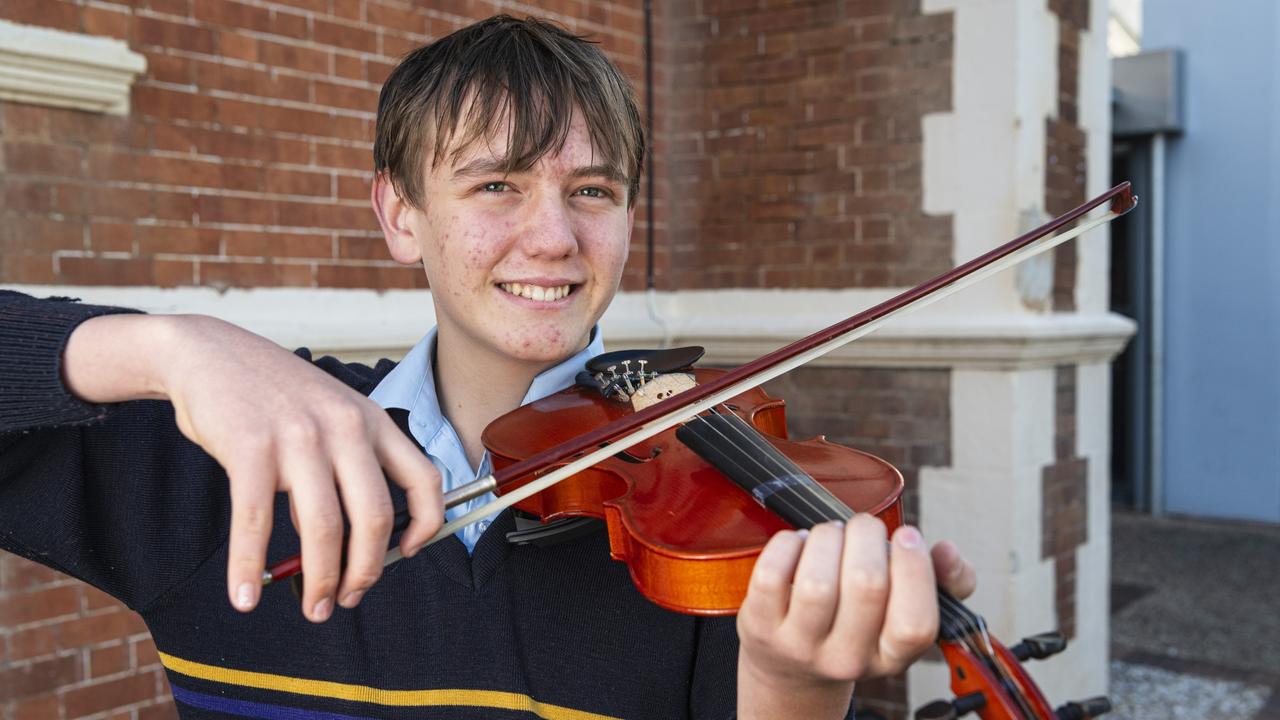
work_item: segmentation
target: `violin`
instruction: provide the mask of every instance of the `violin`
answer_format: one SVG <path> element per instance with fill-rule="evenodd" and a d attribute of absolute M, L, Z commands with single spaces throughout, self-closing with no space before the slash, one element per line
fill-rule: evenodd
<path fill-rule="evenodd" d="M 874 455 L 817 438 L 795 442 L 787 437 L 783 402 L 757 387 L 737 396 L 708 413 L 648 439 L 515 504 L 516 508 L 550 522 L 586 516 L 605 520 L 612 558 L 626 563 L 635 586 L 648 599 L 671 610 L 696 615 L 735 614 L 744 599 L 756 556 L 775 533 L 785 529 L 806 529 L 823 522 L 850 519 L 854 513 L 874 513 L 892 531 L 902 524 L 903 476 L 894 466 Z M 1024 641 L 1011 651 L 990 635 L 983 619 L 939 588 L 940 634 L 937 642 L 951 671 L 956 700 L 932 703 L 915 714 L 919 720 L 954 718 L 974 709 L 983 720 L 1030 720 L 1034 718 L 1093 718 L 1111 709 L 1105 697 L 1067 705 L 1055 712 L 1019 661 L 1066 649 L 1061 635 L 1048 634 Z M 671 387 L 672 371 L 685 378 L 684 383 L 704 383 L 726 374 L 721 370 L 688 368 L 660 371 L 637 368 L 658 365 L 672 353 L 701 355 L 701 347 L 669 351 L 621 351 L 600 356 L 587 365 L 602 366 L 572 387 L 521 407 L 491 422 L 481 436 L 496 468 L 503 468 L 629 413 L 651 386 Z M 521 487 L 519 480 L 497 490 L 500 494 Z"/>
<path fill-rule="evenodd" d="M 808 527 L 831 520 L 848 520 L 855 511 L 875 513 L 892 531 L 902 523 L 900 498 L 904 485 L 901 473 L 881 458 L 819 438 L 798 442 L 787 439 L 783 402 L 756 388 L 738 396 L 713 413 L 657 435 L 515 505 L 549 523 L 576 515 L 604 519 L 608 528 L 612 558 L 626 562 L 636 586 L 649 600 L 679 613 L 720 616 L 738 611 L 757 555 L 776 531 Z M 579 384 L 516 409 L 488 424 L 481 437 L 497 470 L 633 411 L 632 399 L 676 372 L 706 382 L 724 371 L 686 368 L 646 372 L 628 368 L 627 372 L 604 374 L 599 384 L 633 385 L 637 394 L 619 392 L 604 396 L 598 386 Z M 667 351 L 646 352 L 622 351 L 641 358 L 662 357 Z M 725 483 L 730 472 L 738 487 Z"/>
<path fill-rule="evenodd" d="M 902 474 L 880 458 L 818 438 L 799 442 L 786 438 L 784 404 L 759 389 L 761 384 L 872 331 L 901 314 L 933 302 L 1132 210 L 1137 201 L 1127 181 L 1032 231 L 913 289 L 731 371 L 693 369 L 681 351 L 612 353 L 596 358 L 576 386 L 505 414 L 487 427 L 481 438 L 493 459 L 495 473 L 445 494 L 446 508 L 493 491 L 499 499 L 445 524 L 432 541 L 447 537 L 462 527 L 512 504 L 549 522 L 584 516 L 606 521 L 612 557 L 627 563 L 638 590 L 658 604 L 680 612 L 705 615 L 731 614 L 739 608 L 756 558 L 772 534 L 789 527 L 802 528 L 864 512 L 874 512 L 892 530 L 901 524 Z M 1087 720 L 1111 710 L 1105 697 L 1052 707 L 1020 663 L 1047 657 L 1066 648 L 1063 636 L 1051 633 L 1028 638 L 1008 649 L 991 635 L 981 617 L 939 588 L 940 646 L 950 671 L 954 700 L 933 702 L 917 711 L 916 720 L 948 720 L 974 711 L 981 720 Z M 264 574 L 264 584 L 298 573 L 299 557 L 271 566 Z M 401 559 L 398 547 L 388 551 L 387 563 Z M 1108 212 L 1090 219 L 1088 213 L 1107 204 Z"/>

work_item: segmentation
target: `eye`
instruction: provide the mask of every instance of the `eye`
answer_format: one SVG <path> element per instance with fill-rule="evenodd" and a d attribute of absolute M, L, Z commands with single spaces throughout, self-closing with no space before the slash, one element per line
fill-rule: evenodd
<path fill-rule="evenodd" d="M 587 197 L 596 198 L 608 198 L 612 196 L 612 193 L 608 190 L 604 188 L 593 186 L 592 186 L 579 189 L 576 194 Z"/>
<path fill-rule="evenodd" d="M 480 191 L 487 193 L 501 193 L 510 189 L 509 183 L 502 181 L 490 181 L 480 186 Z"/>

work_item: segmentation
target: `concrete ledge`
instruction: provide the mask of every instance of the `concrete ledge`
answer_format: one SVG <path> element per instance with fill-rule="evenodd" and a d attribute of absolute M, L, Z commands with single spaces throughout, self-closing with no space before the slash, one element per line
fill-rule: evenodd
<path fill-rule="evenodd" d="M 1115 314 L 1088 315 L 1011 313 L 974 314 L 944 302 L 918 312 L 813 362 L 818 366 L 949 368 L 1007 370 L 1110 361 L 1121 351 L 1137 327 L 1131 320 Z M 657 294 L 652 300 L 641 293 L 621 293 L 602 322 L 611 346 L 700 344 L 707 347 L 707 361 L 731 365 L 746 362 L 852 315 L 896 294 L 894 290 L 717 290 Z"/>
<path fill-rule="evenodd" d="M 176 289 L 11 285 L 2 287 L 40 296 L 68 296 L 99 304 L 127 306 L 160 313 L 193 313 L 217 316 L 265 336 L 286 347 L 303 346 L 353 359 L 399 356 L 435 322 L 429 291 L 392 291 L 273 288 L 219 291 L 208 288 Z M 1121 351 L 1136 327 L 1132 321 L 1117 315 L 975 314 L 952 309 L 943 302 L 847 346 L 814 363 L 823 366 L 942 368 L 1011 370 L 1108 361 Z M 706 346 L 708 362 L 731 365 L 743 363 L 860 311 L 892 295 L 888 290 L 722 290 L 667 293 L 620 293 L 601 323 L 610 348 L 694 344 Z"/>
<path fill-rule="evenodd" d="M 24 103 L 85 110 L 117 115 L 128 115 L 130 90 L 134 77 L 146 70 L 145 56 L 130 50 L 124 41 L 19 24 L 0 20 L 0 99 Z"/>

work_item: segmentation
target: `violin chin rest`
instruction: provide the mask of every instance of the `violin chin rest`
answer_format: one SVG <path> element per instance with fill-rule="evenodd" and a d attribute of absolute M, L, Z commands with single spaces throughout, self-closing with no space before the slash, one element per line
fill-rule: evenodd
<path fill-rule="evenodd" d="M 662 349 L 631 349 L 608 352 L 594 357 L 587 361 L 585 365 L 587 371 L 592 374 L 606 372 L 613 366 L 621 373 L 625 361 L 629 362 L 632 370 L 640 370 L 639 360 L 645 360 L 644 372 L 668 373 L 692 367 L 706 353 L 702 346 L 686 346 L 686 347 Z"/>

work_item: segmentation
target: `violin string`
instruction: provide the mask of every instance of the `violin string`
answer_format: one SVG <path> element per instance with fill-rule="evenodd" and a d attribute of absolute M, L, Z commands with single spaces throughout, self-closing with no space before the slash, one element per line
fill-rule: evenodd
<path fill-rule="evenodd" d="M 697 416 L 698 428 L 705 428 L 730 444 L 768 476 L 778 477 L 777 473 L 772 472 L 750 450 L 757 449 L 768 459 L 772 460 L 786 476 L 806 478 L 814 485 L 821 488 L 832 499 L 821 503 L 830 506 L 834 503 L 844 510 L 835 517 L 825 514 L 809 499 L 788 487 L 786 497 L 793 497 L 801 502 L 803 507 L 816 512 L 822 521 L 852 517 L 853 511 L 819 485 L 799 467 L 788 468 L 783 460 L 778 460 L 779 453 L 731 410 L 720 414 L 714 407 L 711 411 L 739 435 L 750 447 L 744 447 L 723 432 L 706 416 Z M 986 634 L 985 625 L 980 622 L 974 623 L 975 615 L 948 594 L 939 591 L 939 603 L 940 625 L 967 646 L 971 653 L 988 660 L 988 664 L 994 664 L 989 654 L 972 639 Z M 758 484 L 762 483 L 751 469 L 734 462 L 734 465 L 750 476 Z M 793 503 L 785 502 L 790 509 L 797 509 Z M 810 490 L 809 483 L 799 486 Z M 995 670 L 1000 670 L 999 665 L 995 664 Z M 732 458 L 725 458 L 728 462 L 733 462 Z"/>
<path fill-rule="evenodd" d="M 827 506 L 829 512 L 828 519 L 849 520 L 855 512 L 791 461 L 763 438 L 760 433 L 735 414 L 730 413 L 726 421 L 729 427 L 737 432 L 748 444 L 756 447 L 765 457 L 773 460 L 782 470 L 802 477 L 804 481 L 799 485 L 797 490 L 787 489 L 799 495 L 801 489 L 810 492 L 813 499 Z"/>
<path fill-rule="evenodd" d="M 744 452 L 738 455 L 732 456 L 727 455 L 717 459 L 723 463 L 730 464 L 753 482 L 755 488 L 767 483 L 767 478 L 763 480 L 759 479 L 756 473 L 751 467 L 745 466 L 736 461 L 737 457 L 746 457 L 756 465 L 760 464 Z M 780 495 L 777 499 L 779 504 L 784 506 L 796 516 L 804 518 L 811 526 L 824 521 L 824 517 L 814 517 L 809 511 L 814 509 L 806 506 L 799 506 L 792 503 L 790 498 Z M 707 422 L 703 421 L 697 426 L 707 428 L 714 432 L 717 430 Z M 749 492 L 753 491 L 749 488 L 743 488 Z"/>
<path fill-rule="evenodd" d="M 733 430 L 749 445 L 759 450 L 766 458 L 774 461 L 782 472 L 807 478 L 808 482 L 798 487 L 812 491 L 814 496 L 833 509 L 836 518 L 846 520 L 854 515 L 854 511 L 782 455 L 741 418 L 731 411 L 720 415 L 728 427 Z M 963 606 L 945 593 L 940 592 L 939 610 L 941 623 L 953 630 L 964 628 L 969 632 L 960 633 L 960 637 L 967 637 L 975 633 L 985 634 L 985 626 L 973 622 L 974 615 L 966 609 L 958 613 L 957 606 L 963 610 Z M 714 425 L 704 420 L 707 426 L 723 436 Z M 730 437 L 727 441 L 734 442 Z"/>
<path fill-rule="evenodd" d="M 707 416 L 697 415 L 686 423 L 690 430 L 710 440 L 704 430 L 709 430 L 739 452 L 738 456 L 727 455 L 719 459 L 733 465 L 758 488 L 775 479 L 796 479 L 798 484 L 785 484 L 774 492 L 777 502 L 813 524 L 829 520 L 848 520 L 854 512 L 768 442 L 753 428 L 728 407 L 723 413 L 713 406 L 709 411 L 739 437 L 745 446 L 724 432 Z M 1034 717 L 1035 713 L 1016 682 L 996 655 L 984 620 L 939 587 L 937 594 L 940 626 L 944 633 L 954 638 L 995 675 L 1007 694 L 1027 717 Z M 748 466 L 737 463 L 733 458 L 745 456 L 750 462 Z M 753 465 L 764 475 L 764 480 L 749 466 Z M 772 470 L 765 461 L 777 466 Z"/>
<path fill-rule="evenodd" d="M 753 487 L 759 487 L 767 482 L 767 476 L 762 480 L 754 469 L 737 462 L 737 458 L 747 458 L 754 466 L 760 466 L 759 461 L 746 453 L 741 451 L 735 454 L 727 454 L 718 460 L 731 464 L 747 479 L 753 483 Z M 789 511 L 811 524 L 822 522 L 825 518 L 813 514 L 814 508 L 793 504 L 788 496 L 782 495 L 777 498 L 779 504 L 784 506 Z M 703 429 L 720 435 L 715 427 L 701 416 L 697 416 L 699 421 L 696 425 L 691 421 L 688 425 L 689 430 L 709 441 L 708 433 L 703 431 Z M 745 488 L 749 493 L 753 488 Z"/>
<path fill-rule="evenodd" d="M 749 475 L 757 487 L 767 484 L 770 479 L 778 478 L 777 474 L 773 473 L 755 456 L 747 449 L 742 448 L 705 417 L 699 415 L 700 426 L 718 436 L 738 451 L 738 455 L 746 458 L 760 471 L 761 475 L 743 466 L 743 471 Z M 830 519 L 820 509 L 802 497 L 785 492 L 786 487 L 773 493 L 779 503 L 785 505 L 813 526 Z M 731 416 L 737 418 L 731 412 L 727 414 L 717 413 L 713 407 L 712 412 L 725 421 Z M 795 467 L 795 472 L 801 476 L 805 476 L 804 471 Z"/>
<path fill-rule="evenodd" d="M 791 490 L 788 485 L 772 494 L 777 496 L 779 501 L 795 511 L 812 525 L 838 518 L 829 516 L 823 513 L 821 508 Z M 754 456 L 750 448 L 744 448 L 719 429 L 706 416 L 698 416 L 700 426 L 717 435 L 751 461 L 763 474 L 763 481 L 756 474 L 748 471 L 758 487 L 779 476 L 762 463 L 760 459 Z M 731 411 L 725 414 L 714 413 L 726 422 L 728 417 L 737 418 L 736 414 Z M 795 467 L 796 476 L 804 478 L 809 477 L 800 469 Z M 795 500 L 801 503 L 798 507 L 789 500 Z"/>
<path fill-rule="evenodd" d="M 754 429 L 748 426 L 744 428 L 745 422 L 732 412 L 720 415 L 730 427 L 734 429 L 749 444 L 758 446 L 767 444 L 763 438 L 756 436 Z M 964 616 L 955 614 L 952 607 L 940 603 L 940 620 L 945 626 L 954 631 L 959 627 L 964 627 L 969 625 Z M 854 512 L 823 488 L 822 489 L 831 499 L 825 503 L 829 505 L 834 503 L 844 510 L 842 514 L 847 520 Z M 768 457 L 772 459 L 784 469 L 789 470 L 775 457 L 778 453 L 772 445 L 758 448 Z M 710 429 L 725 438 L 725 440 L 736 445 L 732 438 L 725 437 L 714 425 L 704 419 L 703 424 Z M 797 467 L 793 472 L 809 477 Z M 968 637 L 970 632 L 959 633 L 959 637 Z M 797 493 L 795 495 L 802 500 L 806 500 Z M 743 452 L 750 457 L 750 452 Z M 976 632 L 977 628 L 970 628 Z"/>
<path fill-rule="evenodd" d="M 948 634 L 966 647 L 972 655 L 983 659 L 997 674 L 1004 675 L 1002 669 L 974 640 L 980 628 L 985 634 L 985 626 L 975 626 L 970 619 L 975 616 L 962 605 L 944 592 L 939 591 L 939 605 L 940 625 Z M 698 427 L 706 429 L 720 437 L 740 451 L 740 455 L 748 458 L 766 474 L 773 475 L 758 458 L 753 457 L 749 447 L 743 448 L 702 415 L 698 417 Z M 735 428 L 751 445 L 762 441 L 751 442 L 752 429 L 743 430 L 735 420 L 745 424 L 741 419 L 731 413 L 717 413 L 730 427 Z M 735 466 L 755 479 L 755 473 L 726 456 L 725 461 L 732 462 Z M 797 498 L 805 502 L 804 508 L 818 509 L 797 494 Z M 835 498 L 835 502 L 840 503 L 851 517 L 854 512 Z M 810 477 L 797 467 L 794 472 L 804 477 Z M 772 457 L 772 453 L 766 453 L 766 457 Z M 784 470 L 789 470 L 779 462 Z M 796 508 L 788 503 L 789 507 Z"/>
<path fill-rule="evenodd" d="M 764 467 L 765 472 L 777 477 L 790 476 L 802 481 L 795 487 L 789 485 L 778 491 L 788 493 L 815 509 L 826 520 L 849 520 L 855 512 L 819 484 L 803 470 L 790 461 L 733 412 L 719 414 L 727 426 L 738 434 L 747 444 L 745 451 L 748 455 L 753 449 L 778 466 L 777 472 L 771 472 L 769 468 Z M 712 426 L 714 430 L 732 444 L 743 447 Z M 811 497 L 804 497 L 801 490 L 808 491 Z M 826 513 L 816 505 L 826 505 Z"/>
<path fill-rule="evenodd" d="M 853 511 L 798 467 L 788 468 L 781 454 L 735 413 L 729 411 L 725 413 L 717 413 L 731 429 L 735 431 L 750 446 L 742 453 L 752 458 L 751 448 L 758 449 L 766 458 L 774 461 L 783 473 L 804 478 L 809 481 L 798 487 L 812 491 L 815 487 L 821 489 L 822 494 L 814 493 L 814 498 L 831 508 L 835 517 L 824 516 L 825 519 L 847 519 L 853 516 Z M 957 633 L 959 637 L 967 638 L 975 634 L 986 635 L 985 625 L 973 622 L 974 615 L 946 593 L 939 592 L 940 599 L 939 604 L 940 622 L 954 632 L 965 627 L 966 632 Z M 728 437 L 704 417 L 699 415 L 702 424 L 730 443 L 742 449 L 733 439 Z M 792 491 L 788 486 L 787 491 L 794 495 L 808 506 L 814 506 L 797 491 Z M 753 458 L 756 463 L 769 472 L 758 459 Z M 974 651 L 982 650 L 975 646 Z"/>
<path fill-rule="evenodd" d="M 1013 699 L 1027 717 L 1034 717 L 1035 713 L 1022 691 L 1020 686 L 1010 674 L 995 652 L 985 621 L 957 599 L 944 592 L 939 592 L 939 599 L 958 614 L 968 618 L 970 623 L 978 628 L 976 632 L 966 634 L 962 641 L 971 654 L 980 659 L 999 680 L 1010 698 Z"/>

